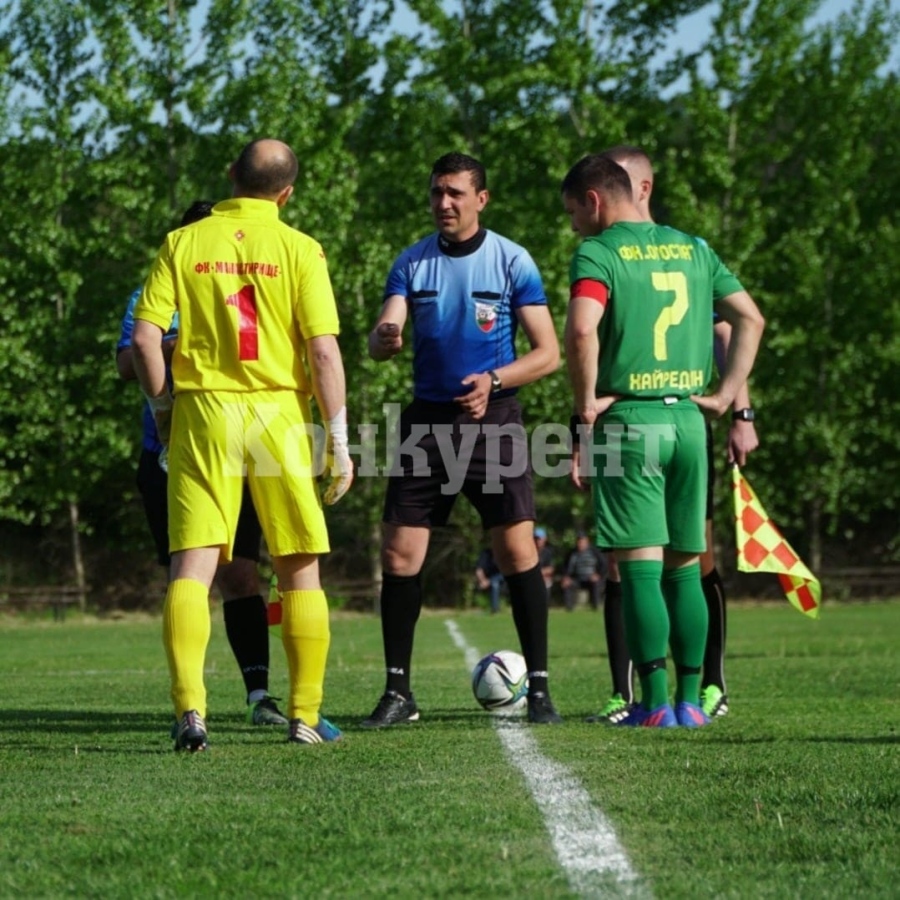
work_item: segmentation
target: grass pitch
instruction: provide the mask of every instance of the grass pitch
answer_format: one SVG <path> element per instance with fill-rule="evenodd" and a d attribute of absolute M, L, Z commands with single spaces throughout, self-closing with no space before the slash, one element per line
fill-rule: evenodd
<path fill-rule="evenodd" d="M 245 724 L 240 677 L 225 640 L 220 611 L 216 611 L 208 661 L 210 752 L 178 756 L 171 751 L 168 681 L 159 620 L 35 622 L 0 620 L 0 897 L 13 897 L 548 897 L 576 896 L 524 779 L 503 748 L 492 719 L 472 700 L 463 653 L 449 638 L 445 615 L 425 614 L 418 627 L 413 676 L 422 722 L 371 734 L 355 724 L 373 708 L 383 684 L 379 622 L 372 616 L 335 616 L 325 711 L 346 733 L 342 744 L 313 747 L 290 746 L 281 732 Z M 729 715 L 700 731 L 616 729 L 582 723 L 609 693 L 601 616 L 588 610 L 551 613 L 551 686 L 566 725 L 528 730 L 544 757 L 566 768 L 610 821 L 646 891 L 659 898 L 885 898 L 897 896 L 897 839 L 900 832 L 900 656 L 900 602 L 826 607 L 819 622 L 807 621 L 787 605 L 729 608 Z M 517 646 L 509 612 L 494 617 L 473 613 L 453 617 L 468 643 L 482 652 Z M 273 641 L 271 690 L 284 693 L 283 651 Z"/>

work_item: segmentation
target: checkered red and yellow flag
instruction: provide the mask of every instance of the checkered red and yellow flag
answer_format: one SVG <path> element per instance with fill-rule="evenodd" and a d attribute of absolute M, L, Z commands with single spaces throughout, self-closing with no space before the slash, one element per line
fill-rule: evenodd
<path fill-rule="evenodd" d="M 738 570 L 744 572 L 769 572 L 777 574 L 781 585 L 790 603 L 802 613 L 812 618 L 818 618 L 821 606 L 821 585 L 783 537 L 761 504 L 755 493 L 736 465 L 732 470 L 732 482 L 735 508 L 737 563 Z"/>

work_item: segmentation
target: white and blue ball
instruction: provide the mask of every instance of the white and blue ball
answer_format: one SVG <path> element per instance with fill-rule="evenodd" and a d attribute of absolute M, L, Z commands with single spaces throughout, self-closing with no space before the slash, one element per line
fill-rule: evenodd
<path fill-rule="evenodd" d="M 514 715 L 523 711 L 527 704 L 528 676 L 526 663 L 522 655 L 511 650 L 500 650 L 491 653 L 481 659 L 474 668 L 472 674 L 472 687 L 475 698 L 483 708 L 494 714 L 503 715 Z"/>

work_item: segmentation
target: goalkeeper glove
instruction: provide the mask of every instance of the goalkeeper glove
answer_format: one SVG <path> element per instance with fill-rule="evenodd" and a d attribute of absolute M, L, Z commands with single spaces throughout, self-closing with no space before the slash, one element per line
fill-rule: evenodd
<path fill-rule="evenodd" d="M 159 460 L 160 467 L 164 472 L 168 472 L 168 447 L 171 434 L 171 429 L 173 402 L 173 398 L 167 386 L 161 394 L 155 397 L 150 397 L 145 392 L 145 397 L 152 413 L 159 440 L 163 447 Z"/>
<path fill-rule="evenodd" d="M 348 428 L 346 418 L 346 407 L 342 407 L 338 414 L 328 421 L 326 427 L 325 458 L 325 468 L 329 481 L 324 491 L 323 502 L 327 505 L 332 505 L 338 502 L 348 490 L 353 480 L 353 463 L 349 453 L 348 438 Z"/>

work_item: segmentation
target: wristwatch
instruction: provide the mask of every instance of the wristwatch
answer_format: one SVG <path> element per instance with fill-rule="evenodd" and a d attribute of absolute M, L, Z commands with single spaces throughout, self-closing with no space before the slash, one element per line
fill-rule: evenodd
<path fill-rule="evenodd" d="M 502 381 L 494 370 L 488 370 L 486 374 L 490 375 L 491 381 L 491 392 L 494 393 L 499 391 L 502 387 Z"/>
<path fill-rule="evenodd" d="M 753 409 L 749 407 L 733 411 L 732 416 L 732 421 L 738 421 L 753 422 L 755 419 L 755 413 Z"/>

